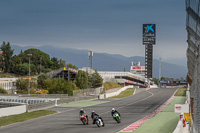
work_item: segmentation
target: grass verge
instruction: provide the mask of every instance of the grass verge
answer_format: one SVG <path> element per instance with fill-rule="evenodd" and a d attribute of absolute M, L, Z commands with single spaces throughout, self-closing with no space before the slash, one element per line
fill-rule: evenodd
<path fill-rule="evenodd" d="M 22 122 L 28 120 L 36 118 L 47 115 L 57 113 L 56 111 L 45 110 L 41 110 L 39 111 L 29 112 L 17 115 L 13 115 L 9 116 L 0 117 L 0 126 L 3 126 L 18 122 Z"/>
<path fill-rule="evenodd" d="M 105 84 L 104 82 L 104 87 L 106 91 L 110 89 L 121 87 L 123 86 L 117 83 L 111 82 L 106 82 Z"/>
<path fill-rule="evenodd" d="M 114 98 L 122 98 L 127 97 L 133 95 L 133 94 L 135 90 L 135 88 L 130 88 L 126 89 L 126 90 L 121 92 L 118 96 L 111 97 L 111 99 Z M 110 99 L 110 98 L 109 97 L 109 99 Z"/>
<path fill-rule="evenodd" d="M 176 92 L 174 96 L 186 96 L 186 92 L 187 88 L 179 88 L 177 92 Z"/>

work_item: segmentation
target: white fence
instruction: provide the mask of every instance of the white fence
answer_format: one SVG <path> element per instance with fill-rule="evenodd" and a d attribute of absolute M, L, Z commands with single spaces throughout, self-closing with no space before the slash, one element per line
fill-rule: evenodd
<path fill-rule="evenodd" d="M 122 91 L 124 91 L 129 88 L 134 88 L 134 86 L 126 86 L 122 88 L 115 92 L 110 93 L 106 93 L 106 98 L 107 98 L 119 95 Z M 104 94 L 103 94 L 99 96 L 99 99 L 103 99 L 104 98 Z"/>
<path fill-rule="evenodd" d="M 26 105 L 19 105 L 15 106 L 2 108 L 0 108 L 0 117 L 5 116 L 14 115 L 24 113 L 26 112 Z"/>

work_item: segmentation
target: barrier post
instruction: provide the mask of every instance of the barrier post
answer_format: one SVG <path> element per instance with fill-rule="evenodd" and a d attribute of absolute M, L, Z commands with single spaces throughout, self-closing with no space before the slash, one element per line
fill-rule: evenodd
<path fill-rule="evenodd" d="M 57 104 L 57 98 L 55 101 L 55 106 L 59 106 Z"/>
<path fill-rule="evenodd" d="M 183 127 L 186 127 L 186 121 L 187 120 L 183 119 Z"/>

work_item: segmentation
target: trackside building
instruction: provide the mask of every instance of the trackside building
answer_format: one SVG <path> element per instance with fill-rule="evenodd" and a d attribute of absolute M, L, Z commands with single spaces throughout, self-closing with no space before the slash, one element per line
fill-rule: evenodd
<path fill-rule="evenodd" d="M 200 55 L 199 57 L 200 53 L 200 0 L 186 0 L 186 11 L 187 15 L 186 20 L 186 27 L 188 35 L 187 38 L 188 45 L 187 52 L 187 64 L 188 70 L 187 79 L 190 85 L 190 92 L 191 96 L 190 103 L 190 111 L 191 125 L 190 123 L 191 128 L 190 128 L 192 133 L 200 133 Z"/>

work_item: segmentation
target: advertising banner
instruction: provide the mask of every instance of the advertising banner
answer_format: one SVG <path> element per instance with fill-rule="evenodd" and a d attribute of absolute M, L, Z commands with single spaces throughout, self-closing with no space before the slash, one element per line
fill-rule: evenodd
<path fill-rule="evenodd" d="M 156 30 L 155 32 L 156 28 L 155 24 L 143 24 L 143 37 L 156 37 Z"/>
<path fill-rule="evenodd" d="M 174 107 L 175 113 L 189 113 L 189 104 L 175 104 L 175 109 Z"/>
<path fill-rule="evenodd" d="M 143 24 L 143 43 L 144 45 L 149 44 L 156 44 L 156 25 L 154 24 Z"/>

